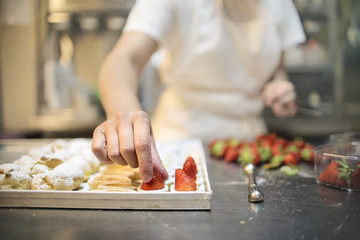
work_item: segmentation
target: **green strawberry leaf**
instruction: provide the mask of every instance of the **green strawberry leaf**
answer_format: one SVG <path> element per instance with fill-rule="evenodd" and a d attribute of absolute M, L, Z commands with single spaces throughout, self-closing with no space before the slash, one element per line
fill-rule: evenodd
<path fill-rule="evenodd" d="M 295 165 L 284 165 L 286 166 L 282 166 L 280 169 L 281 172 L 288 176 L 292 176 L 297 175 L 299 171 L 299 167 Z"/>

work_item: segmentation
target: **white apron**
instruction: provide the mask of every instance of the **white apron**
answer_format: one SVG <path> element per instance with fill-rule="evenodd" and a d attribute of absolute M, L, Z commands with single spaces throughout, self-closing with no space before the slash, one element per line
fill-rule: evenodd
<path fill-rule="evenodd" d="M 246 140 L 251 140 L 257 135 L 266 131 L 266 127 L 261 117 L 263 106 L 260 94 L 265 83 L 271 77 L 278 65 L 281 55 L 281 45 L 274 20 L 264 7 L 260 7 L 256 12 L 253 4 L 260 4 L 255 0 L 226 0 L 218 1 L 207 8 L 206 14 L 194 14 L 194 25 L 187 26 L 191 31 L 188 38 L 180 39 L 178 50 L 167 52 L 161 72 L 164 82 L 167 87 L 160 98 L 152 120 L 152 126 L 156 139 L 177 139 L 193 137 L 198 137 L 208 141 L 217 138 L 234 137 Z M 241 11 L 245 5 L 245 10 Z"/>

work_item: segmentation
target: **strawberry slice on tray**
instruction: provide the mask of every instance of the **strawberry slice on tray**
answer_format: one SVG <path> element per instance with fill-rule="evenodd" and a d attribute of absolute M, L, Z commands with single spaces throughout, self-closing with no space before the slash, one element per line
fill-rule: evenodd
<path fill-rule="evenodd" d="M 184 166 L 183 164 L 183 168 L 184 172 L 192 178 L 196 180 L 197 168 L 196 164 L 194 160 L 190 155 L 185 161 Z"/>
<path fill-rule="evenodd" d="M 190 177 L 184 170 L 179 168 L 180 169 L 176 169 L 175 174 L 175 190 L 178 191 L 196 191 L 197 187 L 196 183 L 194 178 Z"/>
<path fill-rule="evenodd" d="M 164 179 L 160 173 L 154 165 L 153 170 L 153 177 L 151 181 L 147 183 L 143 182 L 141 185 L 141 189 L 144 190 L 159 190 L 164 188 L 165 187 L 165 183 Z"/>

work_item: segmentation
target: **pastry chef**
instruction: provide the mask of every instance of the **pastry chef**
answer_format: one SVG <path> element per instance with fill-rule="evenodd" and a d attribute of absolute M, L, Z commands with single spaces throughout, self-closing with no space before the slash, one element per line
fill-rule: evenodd
<path fill-rule="evenodd" d="M 100 95 L 107 119 L 94 130 L 92 150 L 99 160 L 105 163 L 112 162 L 133 167 L 139 167 L 143 182 L 149 182 L 152 178 L 153 164 L 157 167 L 164 177 L 168 177 L 155 147 L 154 139 L 176 139 L 194 137 L 210 140 L 216 138 L 233 137 L 250 140 L 267 130 L 260 114 L 265 106 L 271 108 L 274 114 L 279 117 L 293 116 L 296 112 L 294 87 L 288 80 L 284 68 L 283 59 L 285 50 L 304 41 L 305 37 L 299 17 L 291 0 L 137 0 L 129 16 L 120 39 L 105 61 L 100 72 L 99 83 Z M 157 107 L 151 119 L 149 115 L 143 111 L 137 97 L 139 74 L 154 53 L 160 50 L 164 56 L 159 68 L 162 82 L 166 87 L 159 99 Z"/>

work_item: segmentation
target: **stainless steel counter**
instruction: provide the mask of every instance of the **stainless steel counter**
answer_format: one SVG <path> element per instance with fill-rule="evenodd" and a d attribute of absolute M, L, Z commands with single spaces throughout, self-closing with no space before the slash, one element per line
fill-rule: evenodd
<path fill-rule="evenodd" d="M 151 239 L 320 239 L 357 239 L 360 232 L 360 193 L 342 191 L 317 185 L 313 177 L 314 173 L 312 167 L 306 164 L 302 165 L 299 176 L 288 177 L 277 171 L 267 172 L 259 169 L 257 180 L 265 195 L 265 202 L 258 204 L 250 204 L 247 200 L 247 183 L 245 174 L 238 164 L 228 164 L 222 161 L 207 157 L 207 163 L 210 180 L 213 192 L 211 211 L 156 211 L 106 210 L 35 209 L 23 208 L 0 208 L 0 229 L 1 239 Z M 11 148 L 0 144 L 0 162 L 9 162 L 20 155 L 19 151 L 32 147 L 33 143 L 27 143 L 25 149 L 14 141 Z"/>

